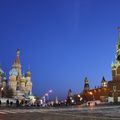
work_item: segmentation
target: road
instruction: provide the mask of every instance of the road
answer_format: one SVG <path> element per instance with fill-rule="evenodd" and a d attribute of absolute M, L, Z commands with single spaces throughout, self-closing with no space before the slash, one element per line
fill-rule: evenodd
<path fill-rule="evenodd" d="M 0 109 L 0 120 L 89 120 L 120 120 L 120 106 L 115 106 L 97 107 L 83 107 L 77 106 L 79 107 L 63 108 L 58 108 L 40 109 L 9 109 L 11 108 L 4 109 Z"/>

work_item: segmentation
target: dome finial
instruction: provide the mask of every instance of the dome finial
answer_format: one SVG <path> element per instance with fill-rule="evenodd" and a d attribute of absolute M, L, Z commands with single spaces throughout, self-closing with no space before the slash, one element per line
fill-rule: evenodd
<path fill-rule="evenodd" d="M 17 49 L 16 54 L 19 55 L 20 55 L 20 49 Z"/>
<path fill-rule="evenodd" d="M 31 74 L 30 67 L 29 67 L 25 75 L 26 77 L 28 77 L 26 76 L 31 77 Z"/>

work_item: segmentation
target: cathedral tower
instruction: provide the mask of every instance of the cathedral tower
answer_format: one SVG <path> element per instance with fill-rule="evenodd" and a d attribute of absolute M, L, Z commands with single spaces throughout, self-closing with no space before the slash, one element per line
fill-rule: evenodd
<path fill-rule="evenodd" d="M 25 75 L 27 81 L 26 84 L 26 92 L 27 94 L 31 94 L 32 92 L 32 87 L 31 76 L 31 72 L 29 68 Z"/>
<path fill-rule="evenodd" d="M 19 76 L 21 76 L 21 70 L 20 57 L 20 51 L 21 50 L 17 49 L 16 54 L 16 58 L 12 67 L 16 69 L 18 73 Z"/>
<path fill-rule="evenodd" d="M 27 71 L 24 77 L 24 75 L 23 75 L 21 71 L 22 71 L 20 61 L 20 52 L 19 48 L 16 52 L 16 56 L 13 66 L 12 64 L 12 68 L 9 73 L 10 77 L 9 76 L 10 81 L 9 82 L 10 88 L 12 88 L 14 92 L 14 96 L 16 96 L 18 98 L 22 97 L 21 98 L 26 95 L 30 95 L 28 94 L 32 93 L 32 85 L 31 78 L 31 74 L 30 70 Z"/>

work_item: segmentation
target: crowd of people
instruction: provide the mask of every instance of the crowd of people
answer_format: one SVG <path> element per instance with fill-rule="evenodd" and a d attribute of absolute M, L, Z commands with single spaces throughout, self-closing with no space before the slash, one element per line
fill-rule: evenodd
<path fill-rule="evenodd" d="M 15 101 L 10 101 L 12 100 L 7 99 L 6 102 L 2 103 L 0 99 L 0 106 L 13 107 L 27 106 L 28 105 L 28 101 L 24 100 L 19 101 L 17 98 Z"/>

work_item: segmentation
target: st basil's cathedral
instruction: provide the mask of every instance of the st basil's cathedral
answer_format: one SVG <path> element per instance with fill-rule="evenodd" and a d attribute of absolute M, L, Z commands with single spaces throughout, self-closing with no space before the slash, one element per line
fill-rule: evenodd
<path fill-rule="evenodd" d="M 25 98 L 26 97 L 32 95 L 32 85 L 31 76 L 31 72 L 29 68 L 28 71 L 24 74 L 22 74 L 22 69 L 20 61 L 20 52 L 19 48 L 16 52 L 16 57 L 13 64 L 11 69 L 9 73 L 9 79 L 7 82 L 7 78 L 5 73 L 2 69 L 1 67 L 0 70 L 0 83 L 1 91 L 7 86 L 9 86 L 10 90 L 11 88 L 13 92 L 13 97 L 19 99 Z"/>

